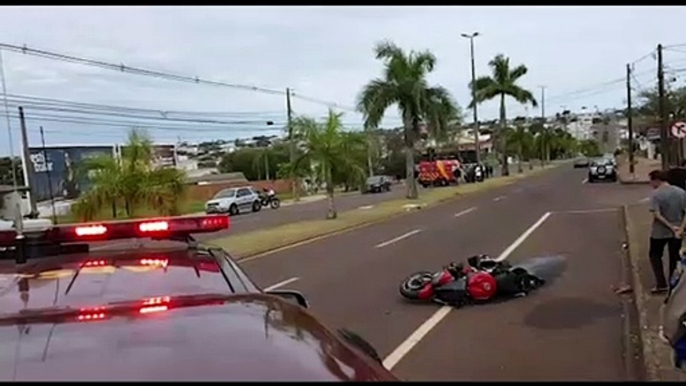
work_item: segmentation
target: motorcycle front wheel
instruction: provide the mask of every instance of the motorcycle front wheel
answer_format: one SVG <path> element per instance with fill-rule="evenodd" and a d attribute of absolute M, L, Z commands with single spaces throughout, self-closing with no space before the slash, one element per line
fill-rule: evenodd
<path fill-rule="evenodd" d="M 399 289 L 400 294 L 404 297 L 408 299 L 415 300 L 420 300 L 419 293 L 426 285 L 432 281 L 434 273 L 427 271 L 420 271 L 415 273 L 414 273 L 409 276 L 401 282 Z"/>

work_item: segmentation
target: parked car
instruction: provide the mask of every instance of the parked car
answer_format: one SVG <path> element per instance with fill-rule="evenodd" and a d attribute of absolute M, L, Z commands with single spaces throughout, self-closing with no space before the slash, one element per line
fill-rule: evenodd
<path fill-rule="evenodd" d="M 585 168 L 589 167 L 589 159 L 584 157 L 584 158 L 577 159 L 574 163 L 574 168 Z"/>
<path fill-rule="evenodd" d="M 615 182 L 617 181 L 617 175 L 615 166 L 612 160 L 605 158 L 600 158 L 592 161 L 589 168 L 588 175 L 588 182 L 590 183 L 594 182 L 598 180 L 605 180 Z"/>
<path fill-rule="evenodd" d="M 258 212 L 261 208 L 261 198 L 257 192 L 250 186 L 243 186 L 245 187 L 228 188 L 220 191 L 210 200 L 205 203 L 205 211 L 207 214 L 216 213 L 228 213 L 233 216 L 246 211 Z"/>
<path fill-rule="evenodd" d="M 371 176 L 367 178 L 364 189 L 363 193 L 378 193 L 391 190 L 392 179 L 390 177 L 382 175 L 375 176 Z"/>

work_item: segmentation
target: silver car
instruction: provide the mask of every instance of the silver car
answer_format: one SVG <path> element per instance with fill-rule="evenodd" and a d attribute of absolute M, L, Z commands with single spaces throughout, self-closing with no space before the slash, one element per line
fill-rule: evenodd
<path fill-rule="evenodd" d="M 258 212 L 261 208 L 261 202 L 259 194 L 251 187 L 248 186 L 244 187 L 228 188 L 220 191 L 210 200 L 205 203 L 205 211 L 207 214 L 216 213 L 228 213 L 233 216 L 247 211 Z"/>

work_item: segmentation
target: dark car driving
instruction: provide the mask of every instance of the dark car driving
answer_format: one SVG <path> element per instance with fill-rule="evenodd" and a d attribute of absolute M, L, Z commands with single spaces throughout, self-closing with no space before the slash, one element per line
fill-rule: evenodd
<path fill-rule="evenodd" d="M 617 175 L 616 168 L 613 161 L 609 159 L 605 158 L 599 158 L 591 161 L 588 171 L 588 182 L 591 183 L 601 180 L 606 181 L 617 182 Z"/>
<path fill-rule="evenodd" d="M 304 297 L 296 291 L 278 290 L 263 292 L 246 275 L 232 258 L 222 249 L 197 243 L 191 235 L 229 228 L 229 216 L 221 215 L 60 226 L 19 235 L 14 229 L 0 232 L 0 381 L 396 381 L 396 377 L 384 368 L 374 349 L 359 336 L 346 330 L 331 331 L 309 313 Z"/>

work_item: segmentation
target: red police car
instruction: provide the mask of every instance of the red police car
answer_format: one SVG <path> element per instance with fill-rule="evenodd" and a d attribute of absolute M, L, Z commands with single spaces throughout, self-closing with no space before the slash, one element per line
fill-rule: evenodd
<path fill-rule="evenodd" d="M 396 381 L 396 377 L 384 368 L 375 350 L 363 339 L 348 330 L 330 331 L 308 312 L 306 299 L 297 291 L 277 290 L 264 292 L 253 283 L 225 250 L 196 242 L 192 235 L 228 229 L 229 216 L 219 215 L 51 226 L 32 230 L 27 226 L 0 231 L 0 381 Z"/>

